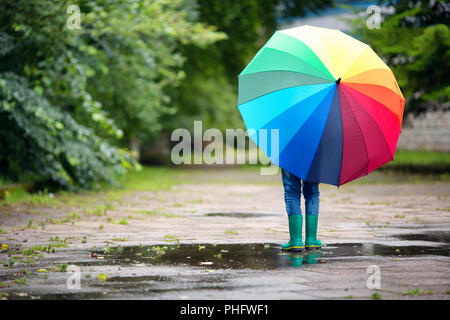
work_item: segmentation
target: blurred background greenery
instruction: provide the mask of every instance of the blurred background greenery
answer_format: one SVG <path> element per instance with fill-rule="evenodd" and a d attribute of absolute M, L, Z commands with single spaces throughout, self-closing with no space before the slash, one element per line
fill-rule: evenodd
<path fill-rule="evenodd" d="M 322 14 L 331 9 L 352 10 L 352 5 L 376 4 L 396 9 L 384 12 L 381 29 L 368 29 L 365 23 L 367 16 L 356 15 L 352 20 L 352 34 L 371 45 L 393 69 L 407 101 L 405 112 L 417 114 L 433 110 L 448 110 L 450 93 L 449 69 L 450 53 L 450 5 L 445 1 L 407 0 L 387 1 L 279 0 L 116 0 L 55 1 L 49 0 L 1 0 L 0 8 L 0 185 L 18 182 L 32 182 L 39 188 L 62 189 L 97 188 L 101 183 L 115 184 L 118 176 L 139 167 L 139 162 L 152 162 L 152 150 L 167 148 L 172 130 L 180 127 L 191 129 L 194 120 L 202 120 L 204 128 L 244 128 L 237 107 L 237 76 L 277 28 L 300 17 Z M 448 169 L 449 154 L 430 153 L 422 156 L 404 154 L 404 159 L 412 159 L 413 164 L 421 161 L 437 163 L 441 168 Z M 79 5 L 81 15 L 81 29 L 67 28 L 67 7 L 73 4 Z"/>

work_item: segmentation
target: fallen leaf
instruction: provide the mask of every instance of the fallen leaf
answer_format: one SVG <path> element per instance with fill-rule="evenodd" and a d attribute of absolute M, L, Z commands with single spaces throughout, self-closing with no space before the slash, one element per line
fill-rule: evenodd
<path fill-rule="evenodd" d="M 98 280 L 102 281 L 106 281 L 107 279 L 107 275 L 102 273 L 98 275 L 97 278 Z"/>
<path fill-rule="evenodd" d="M 15 295 L 20 297 L 24 297 L 28 296 L 28 293 L 21 292 L 23 293 L 19 292 L 17 293 L 15 293 Z"/>

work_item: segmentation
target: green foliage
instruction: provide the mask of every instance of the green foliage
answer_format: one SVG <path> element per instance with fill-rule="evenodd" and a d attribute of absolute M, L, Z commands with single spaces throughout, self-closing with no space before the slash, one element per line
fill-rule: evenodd
<path fill-rule="evenodd" d="M 66 263 L 61 263 L 59 266 L 59 271 L 62 272 L 66 272 L 68 267 L 68 264 Z"/>
<path fill-rule="evenodd" d="M 419 10 L 415 11 L 413 15 L 408 14 L 408 18 L 402 19 L 402 25 L 407 26 L 428 26 L 438 24 L 447 24 L 450 19 L 450 13 L 448 10 L 448 5 L 447 1 L 441 0 L 436 1 L 422 0 L 379 0 L 379 3 L 388 5 L 389 6 L 395 6 L 396 14 L 401 14 L 409 11 L 414 8 L 419 8 Z"/>
<path fill-rule="evenodd" d="M 4 45 L 0 53 L 0 138 L 2 142 L 0 149 L 0 174 L 12 180 L 28 180 L 42 182 L 51 187 L 73 189 L 78 187 L 91 188 L 101 181 L 113 183 L 117 174 L 125 173 L 125 167 L 132 167 L 133 160 L 127 153 L 113 146 L 100 137 L 94 130 L 79 122 L 80 112 L 98 119 L 97 114 L 103 114 L 98 103 L 92 100 L 86 88 L 86 68 L 79 60 L 81 56 L 74 44 L 77 40 L 79 34 L 65 28 L 66 17 L 64 5 L 45 0 L 31 1 L 22 0 L 14 1 L 5 0 L 2 4 L 0 15 L 0 40 Z M 100 117 L 99 126 L 116 136 L 120 136 L 120 131 L 113 124 L 113 120 Z"/>
<path fill-rule="evenodd" d="M 382 295 L 376 292 L 372 294 L 371 297 L 372 299 L 376 300 L 380 300 L 382 299 Z"/>
<path fill-rule="evenodd" d="M 443 152 L 425 151 L 412 151 L 400 150 L 395 153 L 394 161 L 393 165 L 400 164 L 410 165 L 427 166 L 434 166 L 432 165 L 439 166 L 450 165 L 450 153 Z"/>
<path fill-rule="evenodd" d="M 169 190 L 175 185 L 186 181 L 186 173 L 181 171 L 162 167 L 143 167 L 141 171 L 134 171 L 119 180 L 124 189 L 118 192 L 140 191 L 156 191 Z"/>
<path fill-rule="evenodd" d="M 207 23 L 218 27 L 219 30 L 225 32 L 228 36 L 228 40 L 220 42 L 215 46 L 207 49 L 209 55 L 203 55 L 202 59 L 211 57 L 220 63 L 209 67 L 216 69 L 216 68 L 223 69 L 229 79 L 236 81 L 236 77 L 243 69 L 261 46 L 265 43 L 275 30 L 279 19 L 305 15 L 308 11 L 317 12 L 333 4 L 333 0 L 318 0 L 314 1 L 294 0 L 290 1 L 274 0 L 245 0 L 247 1 L 235 0 L 224 1 L 216 0 L 198 0 L 201 16 L 201 20 Z M 201 64 L 201 60 L 196 60 L 197 64 Z"/>
<path fill-rule="evenodd" d="M 3 0 L 0 12 L 0 161 L 0 181 L 36 181 L 48 187 L 72 189 L 97 187 L 103 183 L 113 184 L 118 176 L 137 165 L 129 153 L 120 147 L 127 147 L 131 141 L 152 140 L 162 132 L 179 126 L 190 127 L 193 119 L 204 118 L 205 125 L 223 128 L 243 125 L 235 108 L 236 94 L 236 76 L 275 29 L 278 18 L 304 14 L 308 10 L 316 11 L 332 4 L 332 0 L 309 1 L 255 0 L 239 1 L 197 0 L 78 0 L 71 3 L 47 0 Z M 69 29 L 67 7 L 74 3 L 80 7 L 80 29 Z"/>
<path fill-rule="evenodd" d="M 155 136 L 163 129 L 161 117 L 166 116 L 174 117 L 176 111 L 169 96 L 166 91 L 170 88 L 176 88 L 186 73 L 181 69 L 186 59 L 177 48 L 181 45 L 190 45 L 203 48 L 225 38 L 225 34 L 215 31 L 215 28 L 198 22 L 195 2 L 187 0 L 149 0 L 137 2 L 133 0 L 119 1 L 99 1 L 83 1 L 82 11 L 87 13 L 84 20 L 83 44 L 79 49 L 87 54 L 86 62 L 94 75 L 89 78 L 89 87 L 95 99 L 101 101 L 115 121 L 125 132 L 125 138 L 149 139 Z"/>
<path fill-rule="evenodd" d="M 14 283 L 22 285 L 25 285 L 27 280 L 27 278 L 25 277 L 20 278 L 14 279 Z"/>
<path fill-rule="evenodd" d="M 237 77 L 257 52 L 274 32 L 281 18 L 305 15 L 309 11 L 317 12 L 333 4 L 332 0 L 305 1 L 301 0 L 286 1 L 278 0 L 198 0 L 199 19 L 209 25 L 217 26 L 218 30 L 226 34 L 227 38 L 212 46 L 204 47 L 185 45 L 180 48 L 187 58 L 184 69 L 186 76 L 179 88 L 170 91 L 177 113 L 177 117 L 165 117 L 164 122 L 168 128 L 184 127 L 190 129 L 194 120 L 202 119 L 204 127 L 215 127 L 221 129 L 239 127 L 243 127 L 243 123 L 236 109 L 237 95 Z"/>
<path fill-rule="evenodd" d="M 9 205 L 14 204 L 31 204 L 35 205 L 44 204 L 55 204 L 57 199 L 52 198 L 48 193 L 46 189 L 33 194 L 31 194 L 22 189 L 19 188 L 6 193 L 4 197 L 4 202 Z"/>
<path fill-rule="evenodd" d="M 448 75 L 450 71 L 450 31 L 448 25 L 450 17 L 448 12 L 443 8 L 445 1 L 424 1 L 420 0 L 412 1 L 401 0 L 394 3 L 395 13 L 386 15 L 381 24 L 381 28 L 371 30 L 366 27 L 365 20 L 361 19 L 355 21 L 356 32 L 362 40 L 370 44 L 386 61 L 396 76 L 400 87 L 406 99 L 406 112 L 420 113 L 429 110 L 449 108 L 450 95 L 450 79 Z M 383 4 L 387 1 L 379 1 Z"/>
<path fill-rule="evenodd" d="M 3 0 L 0 15 L 0 134 L 2 141 L 0 148 L 0 175 L 2 179 L 39 181 L 50 187 L 73 189 L 97 187 L 101 182 L 114 183 L 117 176 L 136 165 L 129 153 L 118 146 L 125 146 L 131 138 L 145 139 L 156 135 L 162 128 L 160 119 L 162 115 L 174 114 L 175 109 L 170 106 L 170 99 L 166 92 L 168 87 L 175 87 L 185 75 L 181 68 L 185 59 L 177 49 L 179 45 L 191 44 L 204 47 L 226 36 L 213 28 L 197 21 L 195 2 L 188 0 L 117 0 L 75 1 L 81 10 L 81 29 L 69 29 L 66 24 L 69 17 L 66 10 L 69 3 L 46 0 Z"/>
<path fill-rule="evenodd" d="M 98 181 L 104 181 L 113 182 L 115 175 L 124 172 L 123 162 L 129 161 L 129 157 L 97 136 L 92 130 L 79 124 L 67 113 L 52 105 L 44 98 L 31 89 L 26 79 L 10 72 L 0 74 L 0 134 L 1 143 L 0 150 L 0 174 L 18 180 L 30 179 L 35 180 L 44 180 L 55 186 L 68 188 L 77 186 L 86 187 L 91 187 Z"/>

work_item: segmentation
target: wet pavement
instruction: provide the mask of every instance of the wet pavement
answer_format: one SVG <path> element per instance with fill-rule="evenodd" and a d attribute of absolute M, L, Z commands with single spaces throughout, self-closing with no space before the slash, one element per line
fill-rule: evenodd
<path fill-rule="evenodd" d="M 278 214 L 276 213 L 254 213 L 234 212 L 227 212 L 223 213 L 219 212 L 215 212 L 211 213 L 206 213 L 201 216 L 210 217 L 215 217 L 219 216 L 220 217 L 241 218 L 254 218 L 263 217 L 278 216 Z"/>
<path fill-rule="evenodd" d="M 434 245 L 428 246 L 408 245 L 398 246 L 368 243 L 341 243 L 329 244 L 321 250 L 313 251 L 306 251 L 302 253 L 282 253 L 280 244 L 266 244 L 250 243 L 248 244 L 188 244 L 144 246 L 120 247 L 112 249 L 110 253 L 106 254 L 102 263 L 109 265 L 119 265 L 123 266 L 137 264 L 171 266 L 206 267 L 210 269 L 236 269 L 269 270 L 290 267 L 300 267 L 304 265 L 323 263 L 332 263 L 336 261 L 348 261 L 358 259 L 365 260 L 366 257 L 404 257 L 435 256 L 450 257 L 450 245 Z M 409 237 L 416 239 L 422 235 L 410 234 Z M 438 232 L 444 234 L 448 236 L 450 232 Z M 432 231 L 428 237 L 432 238 L 434 233 Z M 102 255 L 102 250 L 94 254 Z"/>
<path fill-rule="evenodd" d="M 450 185 L 443 183 L 346 185 L 339 189 L 323 186 L 321 190 L 319 237 L 326 246 L 320 251 L 297 254 L 281 253 L 281 244 L 289 238 L 280 177 L 272 176 L 273 182 L 266 183 L 269 178 L 245 171 L 217 171 L 198 174 L 199 184 L 179 185 L 167 191 L 138 191 L 116 198 L 100 199 L 100 210 L 87 204 L 74 203 L 59 207 L 39 206 L 4 206 L 0 212 L 0 242 L 10 247 L 0 253 L 0 299 L 379 299 L 450 299 Z M 374 275 L 380 281 L 373 287 Z"/>
<path fill-rule="evenodd" d="M 231 244 L 211 243 L 166 243 L 147 246 L 123 246 L 107 247 L 101 250 L 72 252 L 68 250 L 53 257 L 50 265 L 57 266 L 69 255 L 73 258 L 72 264 L 79 268 L 80 289 L 67 288 L 67 280 L 73 273 L 62 272 L 53 274 L 44 281 L 42 276 L 29 277 L 28 282 L 34 285 L 25 293 L 12 289 L 8 299 L 192 299 L 274 299 L 319 299 L 323 298 L 350 299 L 369 299 L 375 291 L 380 297 L 395 299 L 432 297 L 448 299 L 448 292 L 418 289 L 417 281 L 428 278 L 430 274 L 438 275 L 439 287 L 450 288 L 450 232 L 441 230 L 422 233 L 409 233 L 394 235 L 380 242 L 356 243 L 327 243 L 322 250 L 299 253 L 283 253 L 279 243 L 235 243 Z M 374 266 L 380 269 L 380 289 L 376 291 L 367 288 L 368 270 Z M 401 279 L 399 272 L 407 276 L 414 272 L 414 283 L 403 282 L 399 291 L 398 284 L 393 286 L 394 279 Z M 419 271 L 413 268 L 419 258 L 421 262 Z M 9 276 L 2 272 L 0 282 Z M 424 272 L 421 276 L 416 272 Z"/>

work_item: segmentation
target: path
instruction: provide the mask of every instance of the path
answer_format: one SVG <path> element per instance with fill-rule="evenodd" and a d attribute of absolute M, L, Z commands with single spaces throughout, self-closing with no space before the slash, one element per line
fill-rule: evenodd
<path fill-rule="evenodd" d="M 319 234 L 326 247 L 320 254 L 280 255 L 279 245 L 289 237 L 279 176 L 268 177 L 260 176 L 257 171 L 236 169 L 210 170 L 186 172 L 188 183 L 179 184 L 168 190 L 132 192 L 116 198 L 87 195 L 76 199 L 80 202 L 50 207 L 46 206 L 15 205 L 2 207 L 0 224 L 5 233 L 0 235 L 0 243 L 9 245 L 10 254 L 0 252 L 0 259 L 4 265 L 0 270 L 0 290 L 6 298 L 81 298 L 220 299 L 261 299 L 384 298 L 403 299 L 407 298 L 450 299 L 450 220 L 449 203 L 450 185 L 445 183 L 389 184 L 349 184 L 340 188 L 323 185 L 321 191 Z M 12 267 L 8 267 L 13 249 L 52 244 L 56 252 L 32 254 L 28 262 L 23 254 Z M 58 271 L 62 263 L 79 266 L 81 273 L 81 290 L 70 290 L 66 284 L 69 273 Z M 373 270 L 380 273 L 380 290 L 368 290 L 367 281 Z M 103 205 L 94 210 L 83 202 L 91 204 L 94 199 Z M 97 280 L 98 274 L 106 274 L 107 281 Z M 49 272 L 37 272 L 42 268 Z"/>

